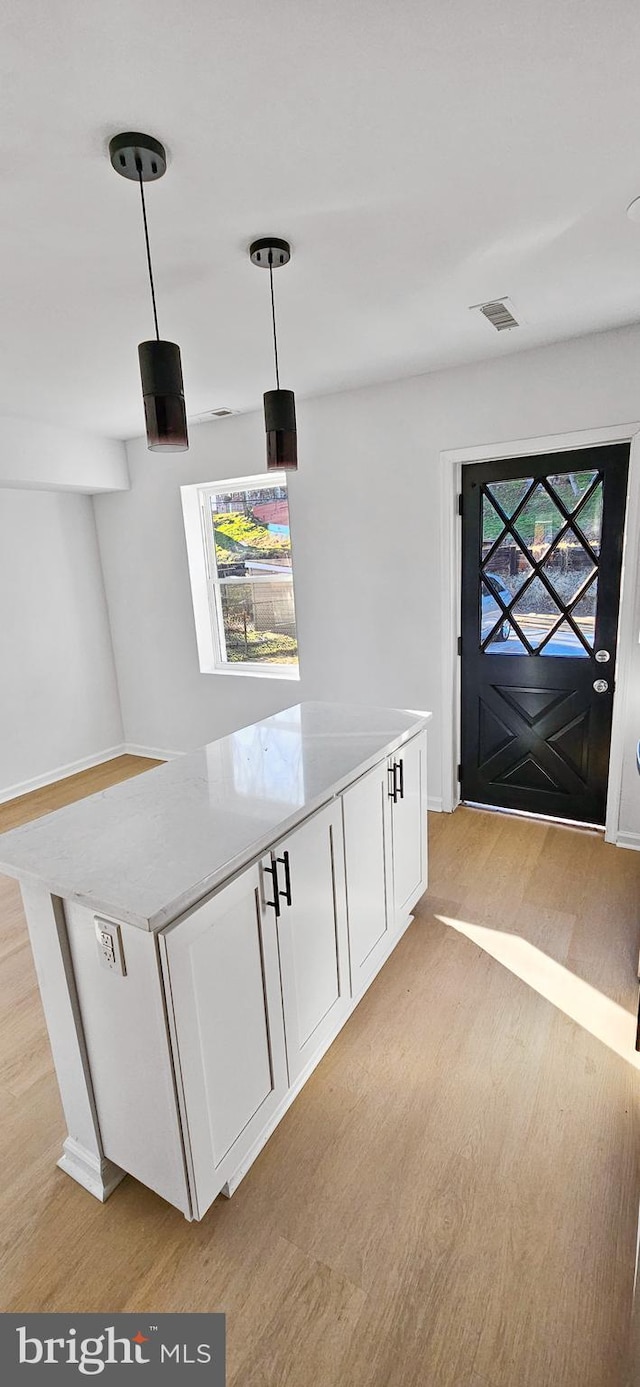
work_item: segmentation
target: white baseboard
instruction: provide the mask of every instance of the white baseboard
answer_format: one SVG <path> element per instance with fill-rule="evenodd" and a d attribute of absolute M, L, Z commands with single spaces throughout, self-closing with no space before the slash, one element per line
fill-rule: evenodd
<path fill-rule="evenodd" d="M 55 769 L 45 774 L 0 790 L 0 804 L 47 786 L 125 754 L 160 760 L 174 759 L 185 753 L 164 749 L 148 747 L 127 743 L 123 743 Z"/>
<path fill-rule="evenodd" d="M 431 812 L 443 812 L 443 804 L 442 797 L 428 797 L 427 804 L 428 810 Z"/>
<path fill-rule="evenodd" d="M 156 748 L 129 743 L 123 745 L 122 752 L 126 754 L 161 760 L 168 760 L 176 758 L 186 753 L 171 750 Z"/>
<path fill-rule="evenodd" d="M 617 846 L 636 850 L 640 850 L 640 833 L 619 831 L 616 836 L 615 841 Z"/>
<path fill-rule="evenodd" d="M 95 766 L 124 754 L 126 748 L 122 744 L 102 751 L 57 768 L 45 774 L 0 790 L 0 803 L 16 798 Z"/>

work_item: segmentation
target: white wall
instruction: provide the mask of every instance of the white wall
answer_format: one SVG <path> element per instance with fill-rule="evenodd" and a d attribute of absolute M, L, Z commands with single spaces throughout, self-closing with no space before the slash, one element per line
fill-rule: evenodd
<path fill-rule="evenodd" d="M 16 794 L 30 783 L 122 744 L 122 728 L 109 627 L 92 503 L 88 496 L 56 492 L 0 488 L 0 623 L 2 658 L 0 685 L 0 798 L 13 787 Z"/>
<path fill-rule="evenodd" d="M 88 493 L 128 488 L 129 484 L 125 449 L 122 442 L 60 428 L 28 419 L 3 416 L 0 420 L 0 487 L 73 490 Z"/>
<path fill-rule="evenodd" d="M 148 452 L 143 439 L 127 446 L 133 490 L 94 499 L 116 656 L 126 740 L 139 745 L 179 750 L 190 748 L 301 699 L 325 698 L 433 709 L 430 796 L 440 796 L 441 648 L 440 611 L 440 451 L 636 420 L 640 413 L 640 327 L 633 327 L 397 383 L 298 402 L 300 472 L 289 481 L 301 666 L 300 684 L 199 673 L 179 493 L 180 484 L 251 474 L 265 465 L 261 414 L 229 418 L 193 428 L 189 454 L 159 457 Z M 640 727 L 630 723 L 628 730 L 628 774 L 623 789 L 623 830 L 640 833 L 640 785 L 632 763 L 633 744 Z M 640 687 L 640 647 L 635 647 L 635 674 Z"/>

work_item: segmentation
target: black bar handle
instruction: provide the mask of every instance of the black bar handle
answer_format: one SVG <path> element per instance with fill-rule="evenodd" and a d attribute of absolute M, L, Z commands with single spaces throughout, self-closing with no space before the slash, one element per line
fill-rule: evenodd
<path fill-rule="evenodd" d="M 401 786 L 398 781 L 398 772 L 401 768 L 401 763 L 395 760 L 392 768 L 393 778 L 394 794 L 393 799 L 395 804 L 401 795 Z"/>
<path fill-rule="evenodd" d="M 280 895 L 277 868 L 277 859 L 272 857 L 271 865 L 263 868 L 264 872 L 269 872 L 272 876 L 274 900 L 268 900 L 265 898 L 265 905 L 273 908 L 277 919 L 281 914 L 280 900 L 279 899 Z"/>
<path fill-rule="evenodd" d="M 397 798 L 397 794 L 395 774 L 395 764 L 388 766 L 388 775 L 390 778 L 390 783 L 388 787 L 388 796 L 393 802 L 395 804 Z"/>
<path fill-rule="evenodd" d="M 287 903 L 290 907 L 292 905 L 291 882 L 289 856 L 288 850 L 285 850 L 282 857 L 274 860 L 283 864 L 285 871 L 285 892 L 279 890 L 278 894 L 285 897 Z"/>
<path fill-rule="evenodd" d="M 400 758 L 398 765 L 400 773 L 399 796 L 402 800 L 404 797 L 404 767 L 403 758 Z"/>

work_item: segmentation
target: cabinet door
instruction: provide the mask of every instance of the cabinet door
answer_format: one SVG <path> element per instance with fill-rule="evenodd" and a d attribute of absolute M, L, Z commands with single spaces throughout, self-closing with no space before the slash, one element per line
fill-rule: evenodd
<path fill-rule="evenodd" d="M 392 809 L 393 872 L 396 926 L 400 927 L 405 922 L 410 911 L 427 887 L 426 762 L 426 733 L 421 733 L 403 746 L 389 760 L 390 769 L 395 766 L 395 798 Z"/>
<path fill-rule="evenodd" d="M 275 917 L 275 908 L 267 902 L 279 901 L 277 920 L 289 1081 L 292 1085 L 328 1045 L 347 1014 L 349 1001 L 346 919 L 341 812 L 339 803 L 319 812 L 278 845 L 263 863 L 263 888 L 266 914 Z M 275 870 L 278 896 L 273 895 Z"/>
<path fill-rule="evenodd" d="M 183 1114 L 200 1218 L 228 1178 L 258 1138 L 286 1092 L 287 1084 L 275 922 L 260 915 L 259 872 L 255 865 L 186 918 L 164 932 L 162 940 L 172 1019 L 184 1100 Z"/>
<path fill-rule="evenodd" d="M 388 768 L 385 762 L 369 772 L 343 794 L 343 806 L 350 970 L 352 995 L 354 999 L 359 997 L 389 949 L 393 931 L 394 911 L 391 889 L 392 872 L 391 851 L 391 805 Z"/>

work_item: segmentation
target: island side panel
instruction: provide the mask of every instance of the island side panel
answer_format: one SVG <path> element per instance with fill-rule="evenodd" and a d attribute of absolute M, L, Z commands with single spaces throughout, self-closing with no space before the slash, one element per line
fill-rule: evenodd
<path fill-rule="evenodd" d="M 125 974 L 104 967 L 97 945 L 94 912 L 85 907 L 66 901 L 64 910 L 104 1150 L 113 1161 L 183 1212 L 189 1220 L 193 1215 L 189 1191 L 156 935 L 122 923 L 120 929 Z"/>
<path fill-rule="evenodd" d="M 20 887 L 41 998 L 68 1132 L 59 1165 L 94 1196 L 104 1201 L 126 1173 L 105 1157 L 99 1126 L 87 1052 L 71 959 L 62 902 L 39 883 L 22 881 Z"/>

